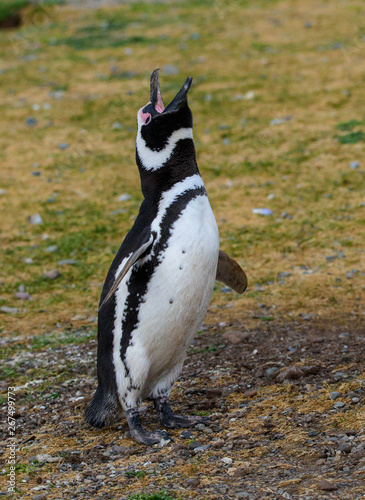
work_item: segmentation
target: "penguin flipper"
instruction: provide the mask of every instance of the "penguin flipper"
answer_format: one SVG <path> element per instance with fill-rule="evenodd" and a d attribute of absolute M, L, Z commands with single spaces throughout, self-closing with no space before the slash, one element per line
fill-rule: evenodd
<path fill-rule="evenodd" d="M 148 241 L 144 242 L 128 259 L 124 266 L 121 270 L 99 308 L 99 312 L 110 299 L 113 295 L 121 282 L 130 269 L 136 262 L 141 256 L 144 253 L 151 247 L 154 239 L 153 235 L 151 235 Z"/>
<path fill-rule="evenodd" d="M 217 267 L 216 280 L 223 283 L 231 288 L 238 293 L 242 293 L 246 290 L 247 286 L 247 277 L 245 273 L 237 262 L 221 250 L 219 250 L 218 265 Z"/>

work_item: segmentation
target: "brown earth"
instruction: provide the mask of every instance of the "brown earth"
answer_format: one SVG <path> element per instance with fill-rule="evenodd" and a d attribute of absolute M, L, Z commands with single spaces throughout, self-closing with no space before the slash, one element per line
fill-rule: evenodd
<path fill-rule="evenodd" d="M 334 498 L 361 499 L 365 492 L 365 442 L 363 398 L 364 388 L 363 364 L 365 345 L 362 326 L 357 321 L 338 326 L 310 321 L 261 324 L 249 331 L 238 321 L 205 326 L 190 348 L 182 375 L 173 391 L 172 403 L 177 412 L 189 414 L 210 414 L 211 422 L 193 429 L 187 435 L 181 430 L 168 431 L 174 441 L 164 447 L 148 448 L 131 441 L 125 420 L 105 430 L 94 430 L 84 423 L 82 413 L 95 388 L 95 340 L 40 350 L 35 357 L 33 352 L 21 352 L 4 362 L 10 368 L 16 364 L 19 374 L 34 371 L 45 375 L 18 388 L 16 395 L 16 418 L 18 445 L 18 463 L 23 464 L 18 473 L 18 488 L 22 498 L 129 498 L 132 494 L 165 491 L 178 498 L 234 499 L 286 498 L 305 499 Z M 142 407 L 143 423 L 150 429 L 159 428 L 150 402 Z M 66 370 L 69 380 L 59 382 Z M 1 445 L 4 454 L 6 444 L 4 440 Z"/>

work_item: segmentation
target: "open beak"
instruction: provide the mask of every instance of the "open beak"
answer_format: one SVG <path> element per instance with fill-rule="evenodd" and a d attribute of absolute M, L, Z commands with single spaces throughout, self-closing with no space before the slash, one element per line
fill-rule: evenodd
<path fill-rule="evenodd" d="M 157 69 L 151 74 L 150 93 L 150 101 L 156 110 L 160 113 L 167 113 L 176 111 L 182 107 L 187 105 L 187 94 L 191 85 L 192 81 L 192 77 L 188 77 L 180 90 L 170 104 L 165 108 L 163 102 L 160 89 L 160 86 L 158 73 L 159 69 Z"/>

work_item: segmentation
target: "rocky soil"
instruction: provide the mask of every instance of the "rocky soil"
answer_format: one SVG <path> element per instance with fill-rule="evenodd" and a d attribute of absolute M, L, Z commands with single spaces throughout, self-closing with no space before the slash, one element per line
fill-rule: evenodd
<path fill-rule="evenodd" d="M 172 403 L 178 413 L 209 415 L 211 421 L 191 429 L 168 431 L 173 441 L 164 447 L 147 448 L 132 441 L 125 421 L 101 431 L 90 428 L 83 422 L 82 413 L 95 388 L 96 341 L 92 338 L 77 344 L 77 337 L 85 338 L 85 331 L 72 332 L 74 342 L 62 345 L 72 333 L 59 334 L 58 344 L 30 350 L 18 350 L 4 361 L 9 373 L 16 368 L 18 376 L 28 377 L 29 381 L 16 389 L 17 487 L 21 498 L 47 499 L 130 498 L 137 494 L 165 492 L 166 498 L 226 499 L 230 498 L 311 499 L 328 498 L 361 499 L 365 492 L 364 365 L 365 342 L 361 325 L 348 323 L 347 328 L 305 321 L 284 324 L 263 324 L 249 331 L 238 322 L 206 326 L 191 346 L 182 375 L 174 389 Z M 144 424 L 151 430 L 159 427 L 150 402 L 146 402 L 141 409 Z M 7 440 L 0 442 L 3 458 L 7 457 Z M 11 382 L 10 376 L 2 385 L 2 393 Z M 4 338 L 3 343 L 14 346 L 14 340 Z M 3 425 L 3 437 L 7 435 L 7 425 Z M 0 491 L 6 495 L 5 484 Z"/>

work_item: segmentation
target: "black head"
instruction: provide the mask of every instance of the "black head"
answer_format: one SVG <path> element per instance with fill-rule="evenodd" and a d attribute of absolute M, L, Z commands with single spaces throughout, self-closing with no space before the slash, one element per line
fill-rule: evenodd
<path fill-rule="evenodd" d="M 187 102 L 187 95 L 193 79 L 189 76 L 180 90 L 174 98 L 165 109 L 161 94 L 158 73 L 158 69 L 151 74 L 150 93 L 150 99 L 148 103 L 138 111 L 137 119 L 138 123 L 137 142 L 137 149 L 140 159 L 143 161 L 146 155 L 155 152 L 162 152 L 169 143 L 172 136 L 176 136 L 176 132 L 182 130 L 182 138 L 186 138 L 187 133 L 187 129 L 192 130 L 192 115 Z"/>

